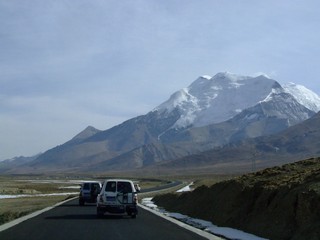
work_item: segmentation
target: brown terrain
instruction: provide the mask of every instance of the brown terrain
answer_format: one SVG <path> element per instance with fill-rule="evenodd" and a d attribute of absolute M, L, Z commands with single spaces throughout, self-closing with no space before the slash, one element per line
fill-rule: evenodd
<path fill-rule="evenodd" d="M 320 158 L 310 158 L 310 159 L 284 165 L 280 167 L 268 168 L 258 172 L 244 175 L 234 179 L 220 182 L 209 187 L 205 186 L 201 186 L 190 192 L 179 194 L 168 194 L 156 196 L 154 200 L 157 205 L 163 207 L 168 211 L 181 213 L 194 217 L 210 221 L 214 224 L 239 229 L 263 237 L 270 239 L 297 239 L 301 240 L 306 239 L 310 240 L 320 239 Z"/>

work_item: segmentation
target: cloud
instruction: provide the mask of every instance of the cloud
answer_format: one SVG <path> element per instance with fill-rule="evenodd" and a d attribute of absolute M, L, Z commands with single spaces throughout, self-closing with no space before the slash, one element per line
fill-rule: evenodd
<path fill-rule="evenodd" d="M 166 100 L 174 92 L 187 86 L 200 75 L 214 75 L 218 72 L 227 71 L 247 75 L 262 71 L 281 83 L 290 81 L 305 85 L 320 94 L 320 88 L 316 79 L 320 74 L 318 66 L 320 51 L 320 35 L 318 31 L 320 18 L 318 1 L 240 1 L 185 1 L 182 5 L 180 0 L 144 0 L 130 1 L 107 0 L 79 1 L 67 0 L 47 1 L 37 0 L 21 1 L 13 0 L 0 2 L 0 108 L 1 135 L 8 136 L 7 141 L 1 140 L 5 150 L 1 150 L 0 159 L 19 154 L 42 151 L 47 147 L 62 143 L 89 125 L 102 129 L 106 129 L 132 117 L 146 113 Z"/>

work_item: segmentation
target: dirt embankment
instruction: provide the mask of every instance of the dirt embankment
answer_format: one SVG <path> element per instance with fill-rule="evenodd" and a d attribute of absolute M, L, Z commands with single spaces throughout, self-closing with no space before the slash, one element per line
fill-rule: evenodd
<path fill-rule="evenodd" d="M 287 164 L 280 167 L 269 168 L 255 173 L 244 175 L 238 178 L 222 182 L 215 184 L 210 187 L 202 186 L 191 192 L 180 194 L 174 194 L 160 195 L 154 198 L 157 205 L 163 207 L 169 211 L 179 212 L 190 216 L 208 220 L 219 226 L 227 226 L 243 230 L 270 239 L 309 239 L 320 239 L 320 158 L 313 158 L 291 164 Z"/>

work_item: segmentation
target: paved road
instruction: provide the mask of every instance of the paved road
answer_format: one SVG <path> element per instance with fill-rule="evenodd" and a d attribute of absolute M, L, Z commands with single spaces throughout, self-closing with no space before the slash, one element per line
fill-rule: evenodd
<path fill-rule="evenodd" d="M 170 182 L 166 184 L 150 188 L 144 189 L 142 187 L 141 193 L 149 193 L 151 192 L 163 190 L 178 186 L 179 185 L 183 183 L 180 181 L 172 181 L 174 182 Z"/>
<path fill-rule="evenodd" d="M 26 239 L 35 240 L 83 240 L 101 240 L 99 239 L 108 240 L 133 240 L 137 239 L 142 240 L 156 240 L 160 239 L 173 240 L 186 240 L 191 239 L 196 240 L 205 239 L 198 235 L 182 228 L 145 210 L 139 208 L 139 213 L 136 219 L 132 219 L 128 217 L 106 217 L 99 220 L 96 216 L 96 210 L 95 205 L 86 205 L 82 207 L 78 205 L 78 199 L 68 202 L 8 229 L 0 232 L 0 240 L 22 240 Z"/>

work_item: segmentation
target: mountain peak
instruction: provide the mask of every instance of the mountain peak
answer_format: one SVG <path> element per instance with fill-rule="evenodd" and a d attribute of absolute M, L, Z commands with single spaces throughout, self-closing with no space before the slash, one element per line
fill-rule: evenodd
<path fill-rule="evenodd" d="M 226 79 L 230 81 L 236 81 L 248 79 L 252 78 L 254 77 L 244 76 L 240 75 L 229 72 L 220 72 L 216 74 L 212 79 L 217 80 L 221 80 Z"/>
<path fill-rule="evenodd" d="M 102 130 L 99 130 L 91 126 L 86 127 L 82 132 L 81 132 L 75 136 L 72 140 L 80 140 L 88 138 L 101 131 Z"/>
<path fill-rule="evenodd" d="M 292 82 L 288 83 L 283 85 L 284 90 L 294 96 L 297 101 L 301 104 L 313 111 L 316 112 L 320 111 L 320 97 L 315 93 L 309 89 L 301 85 L 296 84 Z"/>
<path fill-rule="evenodd" d="M 212 77 L 208 75 L 203 75 L 199 78 L 201 78 L 205 79 L 210 80 Z"/>
<path fill-rule="evenodd" d="M 173 110 L 177 109 L 181 115 L 180 119 L 171 128 L 183 128 L 191 125 L 195 127 L 203 126 L 214 123 L 222 122 L 231 118 L 243 110 L 254 105 L 263 100 L 269 95 L 273 88 L 281 87 L 277 82 L 262 75 L 256 77 L 244 76 L 235 74 L 228 72 L 220 72 L 211 78 L 208 76 L 202 76 L 197 79 L 190 85 L 186 88 L 182 89 L 171 95 L 170 99 L 158 106 L 155 110 L 162 112 L 167 112 L 169 115 Z"/>

